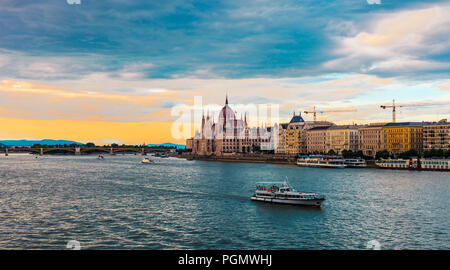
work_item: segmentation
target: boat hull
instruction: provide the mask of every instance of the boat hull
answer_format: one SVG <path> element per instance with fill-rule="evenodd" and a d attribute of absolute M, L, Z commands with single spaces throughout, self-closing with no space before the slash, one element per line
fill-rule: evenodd
<path fill-rule="evenodd" d="M 450 169 L 431 168 L 417 168 L 411 167 L 413 168 L 407 167 L 386 167 L 377 165 L 379 169 L 394 170 L 402 170 L 419 171 L 449 171 L 450 173 Z"/>
<path fill-rule="evenodd" d="M 299 200 L 285 199 L 269 198 L 256 196 L 252 196 L 250 200 L 272 203 L 284 204 L 293 205 L 297 205 L 308 206 L 321 207 L 321 205 L 324 200 L 325 199 L 317 199 Z"/>
<path fill-rule="evenodd" d="M 305 167 L 322 168 L 342 168 L 342 169 L 346 167 L 345 165 L 339 165 L 323 164 L 310 164 L 298 163 L 296 164 L 301 167 Z"/>

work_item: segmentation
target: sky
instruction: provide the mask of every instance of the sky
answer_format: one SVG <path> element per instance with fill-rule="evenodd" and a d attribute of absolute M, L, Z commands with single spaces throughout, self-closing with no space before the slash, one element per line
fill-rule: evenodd
<path fill-rule="evenodd" d="M 380 105 L 392 103 L 392 99 L 404 107 L 398 110 L 397 121 L 436 121 L 450 117 L 450 7 L 449 1 L 329 0 L 250 0 L 246 1 L 228 0 L 169 0 L 163 1 L 133 0 L 40 0 L 0 0 L 0 139 L 64 139 L 101 144 L 118 143 L 132 144 L 173 142 L 183 143 L 184 139 L 172 136 L 172 124 L 179 117 L 172 110 L 181 104 L 192 105 L 196 96 L 201 96 L 204 104 L 223 105 L 227 93 L 231 107 L 241 104 L 279 104 L 280 122 L 288 121 L 294 112 L 310 111 L 314 106 L 319 110 L 341 110 L 318 115 L 318 119 L 333 121 L 339 124 L 391 122 L 391 111 L 381 109 Z M 306 120 L 312 120 L 311 114 L 303 115 Z"/>

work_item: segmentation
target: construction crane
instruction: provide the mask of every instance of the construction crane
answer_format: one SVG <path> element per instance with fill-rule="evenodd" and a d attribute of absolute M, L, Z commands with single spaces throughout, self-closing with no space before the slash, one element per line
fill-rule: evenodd
<path fill-rule="evenodd" d="M 395 123 L 396 121 L 396 108 L 405 107 L 401 105 L 396 105 L 395 102 L 394 98 L 392 101 L 392 105 L 381 105 L 379 106 L 383 109 L 392 108 L 392 122 Z"/>
<path fill-rule="evenodd" d="M 313 110 L 311 111 L 304 111 L 305 114 L 311 114 L 312 112 L 314 121 L 315 123 L 316 121 L 317 114 L 322 114 L 330 112 L 353 112 L 357 110 L 355 109 L 348 109 L 330 110 L 323 111 L 319 110 L 316 110 L 316 108 L 317 107 L 313 106 Z"/>
<path fill-rule="evenodd" d="M 394 98 L 392 101 L 392 105 L 381 105 L 379 106 L 383 109 L 392 108 L 392 122 L 395 123 L 396 121 L 396 110 L 397 108 L 406 107 L 417 107 L 430 106 L 434 106 L 447 105 L 448 103 L 437 104 L 427 103 L 418 104 L 402 105 L 396 105 Z"/>
<path fill-rule="evenodd" d="M 306 114 L 312 113 L 313 115 L 314 122 L 316 121 L 316 117 L 317 113 L 324 113 L 321 111 L 316 111 L 315 106 L 313 106 L 313 110 L 311 111 L 304 111 L 305 115 Z"/>

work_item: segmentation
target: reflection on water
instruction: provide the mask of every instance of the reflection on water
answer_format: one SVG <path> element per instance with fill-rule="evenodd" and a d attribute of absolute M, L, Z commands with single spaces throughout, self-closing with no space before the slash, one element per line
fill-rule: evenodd
<path fill-rule="evenodd" d="M 155 158 L 155 165 L 140 164 L 141 155 L 105 155 L 105 160 L 98 160 L 96 156 L 44 156 L 37 158 L 31 155 L 0 156 L 0 248 L 64 249 L 69 240 L 78 240 L 82 248 L 107 249 L 276 249 L 364 249 L 368 241 L 377 240 L 383 249 L 450 249 L 449 211 L 450 201 L 450 178 L 448 172 L 420 172 L 359 169 L 334 170 L 278 165 L 189 161 L 171 158 L 163 159 Z M 327 196 L 322 209 L 261 203 L 248 200 L 254 191 L 254 184 L 259 181 L 270 180 L 282 181 L 286 176 L 298 190 L 316 192 Z"/>

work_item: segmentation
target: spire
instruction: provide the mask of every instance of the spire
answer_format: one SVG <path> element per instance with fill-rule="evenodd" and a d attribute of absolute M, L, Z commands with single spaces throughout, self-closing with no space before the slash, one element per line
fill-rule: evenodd
<path fill-rule="evenodd" d="M 226 100 L 225 104 L 228 105 L 228 94 L 226 94 Z"/>

